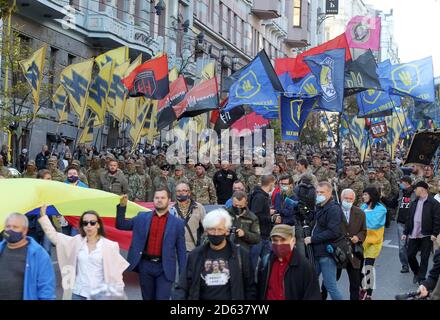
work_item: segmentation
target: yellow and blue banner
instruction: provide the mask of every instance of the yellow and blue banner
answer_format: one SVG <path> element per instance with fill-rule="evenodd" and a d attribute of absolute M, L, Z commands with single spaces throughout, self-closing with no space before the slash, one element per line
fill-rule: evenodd
<path fill-rule="evenodd" d="M 61 123 L 66 123 L 68 119 L 68 114 L 66 109 L 67 95 L 66 91 L 62 85 L 59 85 L 55 93 L 52 98 L 52 100 L 54 104 L 55 109 L 58 115 L 58 122 Z"/>
<path fill-rule="evenodd" d="M 47 45 L 46 45 L 41 48 L 32 54 L 32 56 L 26 59 L 19 61 L 19 63 L 23 71 L 25 77 L 31 87 L 32 91 L 32 95 L 34 100 L 34 116 L 37 112 L 39 107 L 40 91 L 43 75 Z"/>
<path fill-rule="evenodd" d="M 323 52 L 325 53 L 304 57 L 304 60 L 309 67 L 312 73 L 316 78 L 318 86 L 321 92 L 321 96 L 319 100 L 319 110 L 333 112 L 342 112 L 343 110 L 344 89 L 345 69 L 345 56 L 346 54 L 345 49 L 336 49 Z"/>
<path fill-rule="evenodd" d="M 111 50 L 110 50 L 96 57 L 95 60 L 97 64 L 100 69 L 110 62 L 114 62 L 116 67 L 124 63 L 129 60 L 129 48 L 124 46 L 125 47 L 121 47 Z"/>
<path fill-rule="evenodd" d="M 380 63 L 377 70 L 381 83 L 383 89 L 391 93 L 404 96 L 409 96 L 419 101 L 426 102 L 435 102 L 435 92 L 433 66 L 432 57 L 428 57 L 423 59 L 403 64 L 392 65 L 389 60 Z"/>
<path fill-rule="evenodd" d="M 85 112 L 87 99 L 92 76 L 92 71 L 94 62 L 93 58 L 86 61 L 68 66 L 61 72 L 60 77 L 60 82 L 64 88 L 68 95 L 70 104 L 74 112 L 78 115 L 80 124 L 84 123 Z"/>
<path fill-rule="evenodd" d="M 102 67 L 93 82 L 89 89 L 89 93 L 87 102 L 87 106 L 97 115 L 97 120 L 100 124 L 104 124 L 104 120 L 107 104 L 107 98 L 111 84 L 114 67 L 114 63 L 112 60 Z"/>
<path fill-rule="evenodd" d="M 107 110 L 116 120 L 121 121 L 123 120 L 125 103 L 126 103 L 126 90 L 124 86 L 121 81 L 123 77 L 128 69 L 130 63 L 127 61 L 121 65 L 114 68 L 112 79 L 110 87 L 107 98 Z"/>

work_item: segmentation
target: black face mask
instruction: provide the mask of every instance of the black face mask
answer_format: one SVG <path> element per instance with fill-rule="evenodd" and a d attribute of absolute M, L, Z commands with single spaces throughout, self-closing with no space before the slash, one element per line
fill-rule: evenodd
<path fill-rule="evenodd" d="M 217 246 L 219 245 L 225 240 L 226 236 L 227 235 L 208 235 L 208 238 L 209 242 L 215 246 Z"/>
<path fill-rule="evenodd" d="M 233 213 L 238 216 L 239 215 L 243 213 L 244 209 L 242 208 L 232 207 Z"/>

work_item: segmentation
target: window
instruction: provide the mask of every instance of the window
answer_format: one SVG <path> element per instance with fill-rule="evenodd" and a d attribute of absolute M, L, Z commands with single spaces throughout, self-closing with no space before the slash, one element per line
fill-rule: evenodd
<path fill-rule="evenodd" d="M 208 0 L 208 15 L 207 13 L 208 21 L 209 23 L 213 24 L 214 20 L 214 12 L 215 0 Z"/>
<path fill-rule="evenodd" d="M 70 65 L 74 63 L 75 56 L 70 54 L 68 54 L 67 61 L 67 65 Z"/>
<path fill-rule="evenodd" d="M 123 20 L 124 18 L 125 5 L 125 0 L 118 0 L 117 3 L 117 17 L 119 20 Z"/>
<path fill-rule="evenodd" d="M 228 40 L 231 40 L 232 36 L 231 38 L 232 28 L 232 13 L 231 9 L 229 9 L 227 10 L 228 16 L 228 24 L 227 26 L 228 32 L 227 36 Z"/>
<path fill-rule="evenodd" d="M 159 17 L 158 31 L 158 35 L 160 36 L 165 36 L 165 24 L 167 13 L 166 6 Z"/>
<path fill-rule="evenodd" d="M 106 5 L 106 0 L 100 0 L 99 3 L 99 11 L 105 11 Z"/>
<path fill-rule="evenodd" d="M 220 2 L 219 7 L 219 33 L 222 34 L 223 34 L 223 29 L 225 24 L 223 20 L 224 19 L 223 15 L 223 11 L 225 7 L 224 6 L 222 2 Z"/>
<path fill-rule="evenodd" d="M 136 0 L 135 3 L 135 8 L 134 19 L 135 25 L 140 25 L 141 21 L 141 0 Z"/>
<path fill-rule="evenodd" d="M 234 44 L 237 44 L 237 33 L 239 32 L 238 29 L 238 16 L 234 14 L 233 17 L 233 25 L 232 36 L 232 40 Z"/>
<path fill-rule="evenodd" d="M 80 0 L 69 0 L 69 5 L 73 7 L 77 10 L 80 10 Z"/>
<path fill-rule="evenodd" d="M 302 0 L 294 0 L 293 17 L 293 27 L 301 27 L 301 21 L 302 7 L 302 3 L 301 5 Z"/>

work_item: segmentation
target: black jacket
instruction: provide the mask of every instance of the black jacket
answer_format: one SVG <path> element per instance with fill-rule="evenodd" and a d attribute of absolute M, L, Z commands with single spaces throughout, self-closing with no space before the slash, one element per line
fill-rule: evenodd
<path fill-rule="evenodd" d="M 296 251 L 294 251 L 284 276 L 284 292 L 286 300 L 320 300 L 322 299 L 319 286 L 319 281 L 314 268 L 303 255 Z M 272 253 L 270 256 L 266 256 L 262 263 L 260 263 L 258 270 L 258 282 L 257 286 L 258 290 L 258 296 L 259 300 L 265 300 L 266 296 L 266 293 L 275 256 Z"/>
<path fill-rule="evenodd" d="M 254 273 L 249 258 L 249 254 L 247 250 L 243 248 L 238 249 L 237 245 L 232 245 L 228 240 L 228 245 L 232 247 L 232 255 L 228 262 L 230 273 L 231 294 L 233 300 L 256 300 L 256 288 L 254 278 Z M 186 265 L 174 290 L 172 296 L 172 300 L 199 300 L 201 284 L 201 276 L 210 243 L 207 243 L 196 248 L 188 254 Z M 240 258 L 238 256 L 239 252 Z"/>
<path fill-rule="evenodd" d="M 249 203 L 249 208 L 258 218 L 260 226 L 260 235 L 263 240 L 268 240 L 272 226 L 271 215 L 270 216 L 271 199 L 268 193 L 265 192 L 260 186 L 256 186 L 253 193 L 250 195 L 248 203 Z"/>
<path fill-rule="evenodd" d="M 244 232 L 244 236 L 240 238 L 236 234 L 234 235 L 235 243 L 238 244 L 248 250 L 249 250 L 250 245 L 255 245 L 259 243 L 261 239 L 260 235 L 260 231 L 259 222 L 257 216 L 253 213 L 247 208 L 244 214 L 237 216 L 234 212 L 232 207 L 227 210 L 233 220 L 233 227 L 237 229 L 242 229 Z"/>
<path fill-rule="evenodd" d="M 342 232 L 341 228 L 343 211 L 335 201 L 331 200 L 323 206 L 317 205 L 314 217 L 314 226 L 312 232 L 311 240 L 314 256 L 320 257 L 325 256 L 330 256 L 326 249 L 327 245 L 330 244 L 342 236 Z"/>
<path fill-rule="evenodd" d="M 39 153 L 38 153 L 35 160 L 37 169 L 39 170 L 43 169 L 47 169 L 48 156 L 41 152 Z"/>
<path fill-rule="evenodd" d="M 429 195 L 423 206 L 422 217 L 422 226 L 421 233 L 426 236 L 432 235 L 437 236 L 440 232 L 440 204 L 433 197 Z M 410 207 L 407 221 L 405 226 L 404 235 L 409 235 L 412 233 L 414 226 L 414 218 L 417 206 L 418 198 L 417 198 L 411 203 Z"/>
<path fill-rule="evenodd" d="M 233 183 L 237 180 L 237 176 L 235 172 L 231 170 L 223 171 L 225 170 L 219 170 L 214 174 L 213 178 L 213 182 L 216 189 L 217 196 L 219 204 L 223 204 L 229 199 L 230 199 L 233 193 Z"/>

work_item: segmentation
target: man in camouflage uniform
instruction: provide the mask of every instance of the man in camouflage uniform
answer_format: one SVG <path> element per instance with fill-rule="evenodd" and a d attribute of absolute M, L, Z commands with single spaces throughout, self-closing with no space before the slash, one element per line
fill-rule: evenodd
<path fill-rule="evenodd" d="M 308 167 L 308 161 L 303 158 L 298 160 L 297 164 L 296 169 L 298 173 L 293 177 L 295 185 L 299 184 L 301 180 L 304 175 L 309 174 L 311 178 L 312 182 L 312 185 L 316 187 L 319 181 L 317 180 L 316 176 L 311 173 Z"/>
<path fill-rule="evenodd" d="M 293 155 L 288 155 L 287 158 L 287 172 L 290 176 L 295 177 L 293 176 L 297 175 L 296 167 L 296 163 L 295 158 Z"/>
<path fill-rule="evenodd" d="M 78 160 L 73 160 L 72 162 L 72 166 L 77 169 L 79 176 L 80 181 L 86 184 L 87 185 L 89 185 L 87 177 L 83 172 L 80 165 L 80 161 Z"/>
<path fill-rule="evenodd" d="M 180 183 L 184 183 L 188 184 L 189 182 L 188 178 L 184 176 L 184 173 L 183 166 L 179 165 L 176 165 L 174 169 L 174 176 L 173 176 L 176 186 Z"/>
<path fill-rule="evenodd" d="M 368 169 L 366 178 L 364 180 L 364 189 L 368 187 L 374 187 L 379 190 L 379 185 L 376 178 L 376 169 L 372 168 Z"/>
<path fill-rule="evenodd" d="M 34 160 L 29 160 L 27 164 L 25 172 L 22 174 L 22 178 L 37 178 L 37 169 L 36 164 Z"/>
<path fill-rule="evenodd" d="M 145 195 L 141 179 L 136 170 L 135 163 L 136 162 L 132 159 L 131 159 L 127 161 L 127 175 L 126 175 L 128 186 L 128 199 L 131 201 L 145 201 Z"/>
<path fill-rule="evenodd" d="M 434 196 L 437 192 L 437 187 L 438 179 L 434 177 L 434 171 L 432 166 L 425 166 L 424 171 L 425 182 L 429 185 L 429 193 Z"/>
<path fill-rule="evenodd" d="M 213 180 L 205 175 L 205 167 L 200 163 L 196 165 L 196 175 L 194 179 L 190 180 L 191 193 L 194 201 L 198 202 L 204 205 L 213 204 L 217 204 L 217 200 L 216 191 L 214 185 Z"/>
<path fill-rule="evenodd" d="M 163 165 L 161 158 L 159 156 L 154 160 L 154 164 L 149 168 L 149 174 L 153 182 L 155 179 L 155 178 L 161 175 L 162 171 L 159 167 Z"/>
<path fill-rule="evenodd" d="M 171 170 L 170 165 L 166 164 L 165 164 L 161 166 L 161 173 L 160 175 L 155 177 L 153 181 L 153 184 L 154 190 L 165 187 L 166 188 L 170 191 L 171 195 L 171 200 L 175 202 L 175 188 L 176 184 L 175 183 L 174 178 L 173 178 L 169 176 L 170 168 Z"/>
<path fill-rule="evenodd" d="M 205 166 L 206 170 L 205 168 L 206 177 L 207 176 L 212 179 L 214 176 L 217 170 L 215 168 L 211 163 L 206 163 Z"/>
<path fill-rule="evenodd" d="M 137 160 L 136 163 L 136 170 L 139 176 L 140 176 L 141 184 L 142 201 L 151 202 L 153 201 L 153 184 L 151 178 L 148 173 L 144 170 L 144 164 L 142 160 Z"/>
<path fill-rule="evenodd" d="M 196 176 L 195 169 L 195 164 L 193 160 L 189 158 L 188 163 L 185 167 L 184 172 L 184 174 L 188 179 L 190 181 Z"/>
<path fill-rule="evenodd" d="M 88 170 L 86 174 L 87 175 L 87 179 L 89 183 L 89 188 L 92 188 L 97 189 L 98 187 L 100 176 L 103 172 L 105 172 L 103 168 L 101 168 L 100 164 L 100 160 L 99 158 L 95 156 L 91 160 L 90 168 Z"/>
<path fill-rule="evenodd" d="M 424 172 L 424 166 L 419 164 L 415 164 L 413 168 L 413 173 L 411 174 L 411 178 L 413 182 L 413 186 L 414 185 L 421 181 L 425 181 Z"/>
<path fill-rule="evenodd" d="M 386 198 L 390 198 L 392 195 L 392 191 L 391 186 L 389 182 L 385 177 L 385 169 L 384 171 L 381 167 L 377 172 L 376 176 L 377 182 L 381 196 L 385 197 Z"/>
<path fill-rule="evenodd" d="M 119 195 L 123 195 L 128 193 L 128 183 L 126 178 L 123 173 L 118 167 L 118 162 L 115 160 L 110 160 L 107 166 L 108 166 L 107 170 L 101 173 L 98 185 L 98 189 L 109 192 Z"/>
<path fill-rule="evenodd" d="M 344 189 L 351 189 L 355 192 L 356 198 L 355 205 L 357 205 L 362 202 L 362 196 L 364 188 L 363 182 L 356 176 L 356 170 L 353 166 L 349 166 L 348 168 L 347 166 L 346 174 L 347 174 L 346 178 L 341 180 L 338 185 L 339 189 L 338 192 L 339 196 Z"/>
<path fill-rule="evenodd" d="M 62 182 L 64 182 L 66 178 L 65 179 L 65 175 L 58 169 L 58 161 L 57 157 L 53 156 L 49 158 L 48 163 L 48 169 L 52 177 L 52 180 Z"/>
<path fill-rule="evenodd" d="M 322 165 L 322 160 L 321 155 L 317 154 L 313 154 L 312 161 L 313 165 L 311 169 L 312 174 L 315 175 L 315 176 L 319 182 L 322 181 L 327 181 L 328 179 L 328 172 Z"/>

